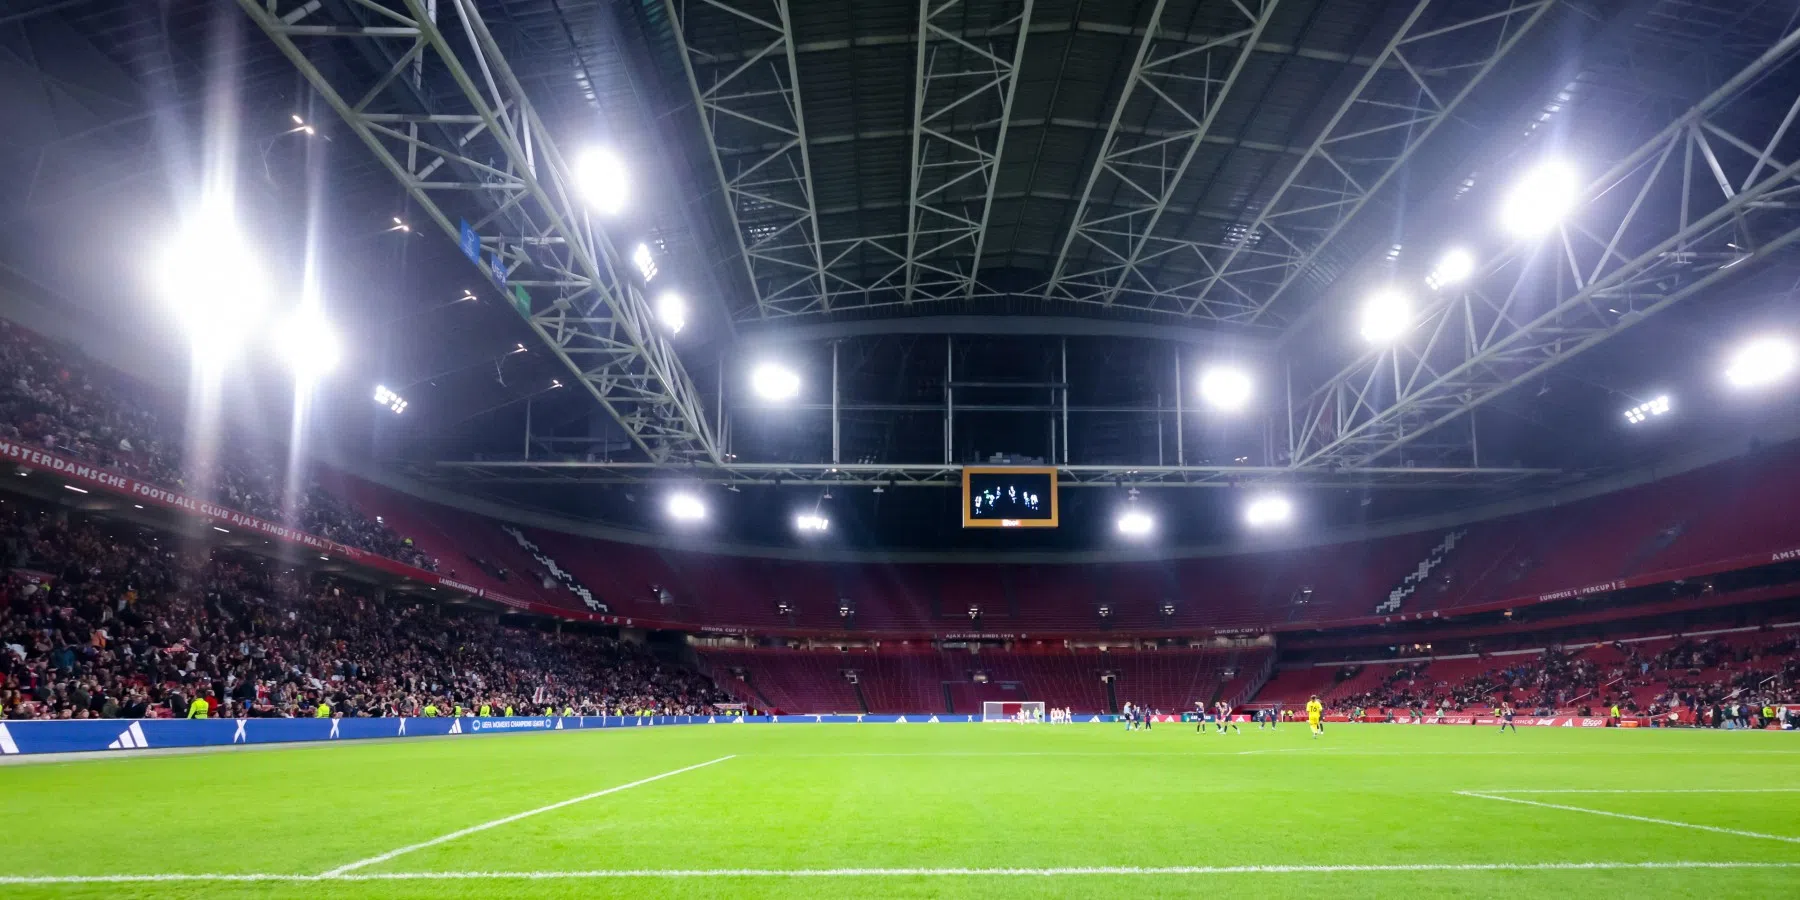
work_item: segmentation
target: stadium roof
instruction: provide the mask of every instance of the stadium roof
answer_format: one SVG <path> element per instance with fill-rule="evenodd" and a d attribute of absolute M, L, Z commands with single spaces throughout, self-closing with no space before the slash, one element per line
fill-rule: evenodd
<path fill-rule="evenodd" d="M 0 14 L 0 98 L 15 126 L 0 142 L 6 268 L 16 290 L 69 295 L 128 332 L 156 317 L 117 282 L 214 161 L 227 158 L 268 247 L 315 247 L 354 350 L 336 441 L 466 489 L 592 514 L 606 505 L 581 486 L 662 477 L 728 482 L 931 481 L 988 452 L 1047 458 L 1096 483 L 1281 484 L 1499 492 L 1653 460 L 1683 436 L 1620 436 L 1619 412 L 1674 385 L 1691 434 L 1747 434 L 1734 409 L 1701 396 L 1724 344 L 1762 326 L 1793 326 L 1792 186 L 1795 23 L 1787 4 L 1761 0 L 1390 0 L 1365 4 L 1316 0 L 975 0 L 793 4 L 780 0 L 358 0 L 143 4 L 34 0 Z M 1495 225 L 1510 183 L 1552 156 L 1574 168 L 1573 209 L 1551 240 L 1513 240 Z M 1219 357 L 1254 370 L 1260 403 L 1254 422 L 1227 427 L 1199 418 L 1184 381 Z M 583 206 L 575 177 L 582 149 L 606 145 L 635 175 L 628 213 L 605 220 Z M 738 386 L 744 364 L 776 348 L 808 376 L 799 410 L 775 420 Z M 1382 285 L 1403 285 L 1414 301 L 1410 328 L 1390 347 L 1357 340 L 1356 307 Z M 1442 251 L 1460 244 L 1475 257 L 1471 281 L 1446 291 L 1425 284 Z M 376 381 L 409 395 L 408 416 L 383 419 L 360 398 Z M 684 294 L 694 321 L 674 335 L 656 315 L 660 293 Z M 658 276 L 645 280 L 632 258 L 639 242 L 650 248 Z M 478 266 L 457 246 L 468 224 Z"/>

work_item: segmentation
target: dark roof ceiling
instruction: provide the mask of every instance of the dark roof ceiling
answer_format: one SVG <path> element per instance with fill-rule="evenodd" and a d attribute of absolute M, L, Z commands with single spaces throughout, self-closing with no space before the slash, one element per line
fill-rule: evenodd
<path fill-rule="evenodd" d="M 737 333 L 942 315 L 1050 316 L 1219 331 L 1240 347 L 1262 347 L 1287 334 L 1298 378 L 1333 372 L 1349 357 L 1336 313 L 1372 276 L 1419 266 L 1469 218 L 1463 195 L 1489 201 L 1509 169 L 1551 146 L 1606 160 L 1641 141 L 1792 27 L 1792 4 L 1775 0 L 1433 0 L 1358 2 L 1282 0 L 1272 5 L 1223 0 L 978 0 L 936 4 L 922 46 L 918 5 L 875 0 L 826 3 L 765 0 L 478 0 L 476 5 L 543 116 L 567 146 L 600 139 L 619 147 L 640 175 L 630 229 L 649 238 L 699 307 L 681 358 L 710 399 Z M 409 213 L 404 192 L 331 117 L 287 60 L 232 5 L 198 1 L 19 0 L 0 11 L 0 106 L 16 126 L 0 132 L 0 260 L 22 277 L 102 310 L 132 331 L 154 318 L 119 278 L 168 219 L 222 123 L 239 133 L 238 165 L 272 245 L 302 246 L 309 208 L 342 299 L 333 311 L 355 333 L 353 403 L 374 379 L 404 388 L 415 401 L 407 423 L 376 419 L 383 440 L 367 443 L 369 422 L 339 419 L 348 446 L 417 460 L 515 452 L 527 414 L 544 435 L 587 438 L 587 450 L 619 443 L 585 394 L 549 387 L 561 371 L 438 233 L 387 233 L 388 218 Z M 1684 366 L 1706 364 L 1732 323 L 1791 300 L 1792 271 L 1774 264 L 1727 296 L 1673 310 L 1478 414 L 1491 459 L 1580 468 L 1643 460 L 1589 425 L 1667 373 L 1665 346 L 1685 345 Z M 1096 404 L 1165 403 L 1162 351 L 1092 338 L 1076 345 L 1071 369 Z M 864 402 L 898 404 L 937 396 L 938 343 L 873 338 L 852 350 Z M 846 422 L 844 457 L 909 455 L 938 441 L 902 415 L 880 423 Z M 817 426 L 764 429 L 744 422 L 740 450 L 785 460 L 812 456 L 831 433 Z M 998 340 L 958 350 L 1005 377 L 1049 378 L 1044 346 Z M 1116 457 L 1166 438 L 1096 413 L 1086 443 Z M 1189 454 L 1236 459 L 1246 435 L 1195 436 Z M 554 486 L 527 499 L 585 514 L 601 502 Z M 295 113 L 316 122 L 326 141 L 303 141 L 290 132 Z M 990 450 L 1013 426 L 1003 421 L 969 435 Z M 347 49 L 336 65 L 371 66 Z M 935 77 L 920 96 L 920 59 Z M 473 286 L 482 302 L 455 300 Z"/>

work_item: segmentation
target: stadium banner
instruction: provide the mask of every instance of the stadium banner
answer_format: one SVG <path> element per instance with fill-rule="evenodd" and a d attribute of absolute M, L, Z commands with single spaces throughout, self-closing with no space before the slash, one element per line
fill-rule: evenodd
<path fill-rule="evenodd" d="M 348 718 L 150 719 L 33 720 L 0 722 L 0 755 L 201 747 L 246 744 L 298 743 L 484 734 L 499 734 L 680 725 L 787 724 L 923 724 L 979 722 L 979 715 L 924 714 L 915 715 L 633 716 L 583 716 Z"/>
<path fill-rule="evenodd" d="M 1364 717 L 1359 722 L 1404 725 L 1466 725 L 1499 726 L 1503 720 L 1490 714 L 1474 715 L 1447 715 L 1441 717 L 1429 714 L 1417 719 L 1405 716 L 1385 716 L 1371 714 Z M 1610 721 L 1606 716 L 1532 716 L 1516 715 L 1513 721 L 1514 725 L 1521 727 L 1606 727 Z M 1649 719 L 1641 717 L 1627 717 L 1619 720 L 1622 727 L 1649 727 Z M 1353 721 L 1349 715 L 1339 713 L 1323 716 L 1325 723 L 1349 723 Z"/>
<path fill-rule="evenodd" d="M 634 624 L 628 618 L 580 611 L 519 599 L 443 576 L 287 526 L 254 517 L 222 505 L 189 497 L 168 489 L 45 450 L 12 441 L 0 440 L 0 458 L 52 472 L 80 485 L 126 496 L 136 502 L 203 516 L 227 532 L 242 529 L 427 585 L 440 586 L 513 608 L 569 620 L 628 625 Z"/>

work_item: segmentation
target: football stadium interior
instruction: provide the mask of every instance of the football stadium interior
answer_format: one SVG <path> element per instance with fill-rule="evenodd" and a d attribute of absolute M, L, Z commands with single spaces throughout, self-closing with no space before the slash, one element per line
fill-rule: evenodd
<path fill-rule="evenodd" d="M 4 0 L 0 8 L 0 321 L 0 822 L 0 895 L 23 897 L 867 896 L 1510 895 L 1795 896 L 1800 865 L 1800 3 L 1779 0 Z"/>

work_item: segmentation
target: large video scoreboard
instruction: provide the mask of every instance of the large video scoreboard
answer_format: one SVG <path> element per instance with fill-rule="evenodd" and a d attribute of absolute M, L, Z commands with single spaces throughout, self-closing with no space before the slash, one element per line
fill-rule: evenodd
<path fill-rule="evenodd" d="M 1053 528 L 1059 525 L 1056 467 L 994 466 L 988 467 L 972 466 L 963 468 L 963 526 L 967 528 Z"/>

